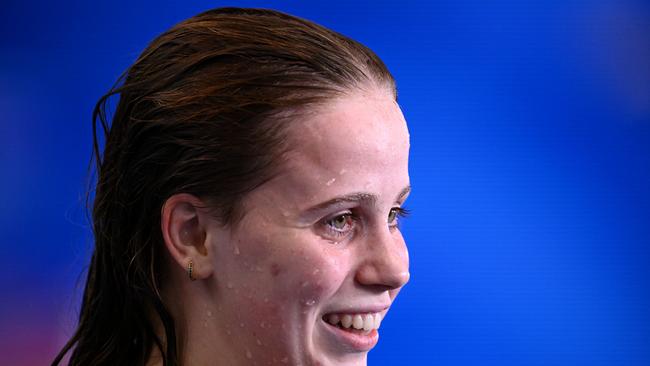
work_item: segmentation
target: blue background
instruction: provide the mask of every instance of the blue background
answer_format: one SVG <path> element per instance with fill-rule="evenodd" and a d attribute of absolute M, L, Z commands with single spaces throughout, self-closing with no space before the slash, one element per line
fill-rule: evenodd
<path fill-rule="evenodd" d="M 399 297 L 383 326 L 381 343 L 369 354 L 371 365 L 650 365 L 650 12 L 649 3 L 629 0 L 503 1 L 450 0 L 426 2 L 190 1 L 67 1 L 3 1 L 0 11 L 0 338 L 0 363 L 7 365 L 46 364 L 72 332 L 93 239 L 83 210 L 91 145 L 91 111 L 95 103 L 152 38 L 175 23 L 209 8 L 226 5 L 270 7 L 313 20 L 363 42 L 380 55 L 397 78 L 400 102 L 409 123 L 412 137 L 411 177 L 414 191 L 407 205 L 415 212 L 404 225 L 412 262 L 412 280 Z"/>

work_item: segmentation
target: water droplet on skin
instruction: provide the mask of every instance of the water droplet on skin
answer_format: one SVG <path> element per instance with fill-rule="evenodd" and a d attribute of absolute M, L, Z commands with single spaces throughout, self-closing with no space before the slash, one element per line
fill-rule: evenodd
<path fill-rule="evenodd" d="M 233 284 L 230 282 L 227 283 L 227 288 L 230 289 L 234 288 L 233 287 Z"/>
<path fill-rule="evenodd" d="M 207 328 L 208 326 L 208 322 L 206 321 L 203 322 L 203 327 Z"/>
<path fill-rule="evenodd" d="M 262 328 L 265 328 L 266 326 L 266 322 L 262 321 L 260 324 L 261 329 Z"/>
<path fill-rule="evenodd" d="M 252 352 L 251 354 L 250 350 L 246 350 L 246 356 L 248 359 L 252 359 Z"/>
<path fill-rule="evenodd" d="M 342 169 L 339 171 L 339 175 L 342 175 L 346 173 L 347 171 L 346 169 Z"/>
<path fill-rule="evenodd" d="M 306 281 L 302 283 L 301 286 L 303 287 L 307 287 L 309 284 L 310 283 Z"/>
<path fill-rule="evenodd" d="M 256 343 L 260 346 L 262 346 L 263 345 L 260 339 L 256 339 Z"/>
<path fill-rule="evenodd" d="M 243 323 L 244 322 L 240 323 L 240 327 L 242 327 L 242 328 L 246 325 Z"/>
<path fill-rule="evenodd" d="M 318 274 L 320 271 L 319 269 L 315 269 L 313 272 L 314 275 Z"/>
<path fill-rule="evenodd" d="M 211 311 L 207 311 L 207 316 L 210 317 L 212 316 L 212 312 Z"/>
<path fill-rule="evenodd" d="M 232 333 L 228 328 L 226 331 L 227 335 L 231 335 Z"/>
<path fill-rule="evenodd" d="M 305 305 L 309 306 L 313 306 L 316 302 L 316 300 L 312 299 L 308 300 L 305 303 Z"/>
<path fill-rule="evenodd" d="M 239 255 L 240 254 L 240 250 L 237 244 L 236 246 L 235 244 L 233 252 L 235 255 Z"/>
<path fill-rule="evenodd" d="M 336 180 L 336 178 L 333 178 L 328 181 L 326 183 L 327 186 L 331 186 Z"/>

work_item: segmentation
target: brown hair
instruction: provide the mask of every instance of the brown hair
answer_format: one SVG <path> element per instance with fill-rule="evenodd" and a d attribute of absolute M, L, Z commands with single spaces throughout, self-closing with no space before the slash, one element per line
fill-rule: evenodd
<path fill-rule="evenodd" d="M 70 365 L 145 365 L 154 346 L 159 348 L 165 365 L 179 365 L 174 321 L 158 290 L 163 278 L 160 211 L 167 198 L 181 192 L 193 194 L 208 201 L 217 218 L 227 225 L 235 223 L 240 214 L 238 204 L 247 193 L 271 178 L 288 146 L 285 132 L 298 111 L 368 85 L 385 88 L 396 97 L 393 78 L 379 58 L 366 47 L 346 37 L 311 22 L 272 10 L 221 8 L 204 12 L 177 25 L 154 40 L 107 94 L 100 98 L 93 113 L 94 155 L 98 177 L 92 214 L 95 243 L 82 302 L 78 328 L 53 362 L 57 366 L 70 350 Z M 111 96 L 119 96 L 119 101 L 109 125 L 106 109 Z M 156 334 L 153 319 L 164 327 L 163 340 Z M 100 144 L 103 140 L 105 144 L 102 156 Z"/>

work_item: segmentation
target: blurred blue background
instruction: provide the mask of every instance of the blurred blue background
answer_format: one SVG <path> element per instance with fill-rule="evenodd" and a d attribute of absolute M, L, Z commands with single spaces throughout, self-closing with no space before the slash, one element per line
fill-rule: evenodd
<path fill-rule="evenodd" d="M 358 2 L 256 1 L 60 1 L 3 1 L 0 11 L 0 361 L 3 365 L 46 365 L 72 332 L 93 239 L 84 212 L 87 170 L 91 149 L 91 111 L 95 103 L 151 39 L 177 22 L 209 8 L 226 5 L 270 7 L 313 20 L 363 42 L 380 55 L 398 79 L 399 99 L 410 126 L 412 141 L 411 177 L 414 191 L 407 205 L 415 212 L 404 225 L 412 262 L 412 280 L 399 297 L 383 326 L 382 339 L 370 356 L 370 365 L 650 365 L 650 3 L 630 0 L 478 1 L 471 0 Z"/>

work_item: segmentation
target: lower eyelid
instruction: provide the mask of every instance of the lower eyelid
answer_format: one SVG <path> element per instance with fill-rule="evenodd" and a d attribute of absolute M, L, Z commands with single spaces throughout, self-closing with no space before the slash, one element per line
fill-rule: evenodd
<path fill-rule="evenodd" d="M 345 230 L 341 230 L 332 228 L 328 228 L 329 231 L 342 235 L 344 235 L 347 233 L 351 232 L 357 226 L 354 224 L 350 224 L 350 228 Z"/>
<path fill-rule="evenodd" d="M 322 225 L 326 236 L 331 236 L 337 238 L 335 239 L 340 239 L 352 234 L 356 229 L 358 224 L 356 218 L 352 217 L 351 223 L 349 229 L 343 231 L 332 228 L 328 223 L 330 220 L 325 221 Z"/>

